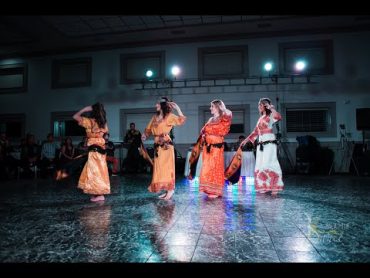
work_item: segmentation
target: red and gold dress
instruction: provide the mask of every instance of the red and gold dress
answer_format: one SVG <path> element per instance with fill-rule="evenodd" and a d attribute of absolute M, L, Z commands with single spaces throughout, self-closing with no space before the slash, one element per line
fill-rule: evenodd
<path fill-rule="evenodd" d="M 224 176 L 224 136 L 227 135 L 230 129 L 232 115 L 227 115 L 225 114 L 215 121 L 209 121 L 202 129 L 201 133 L 203 133 L 205 142 L 203 146 L 202 157 L 202 166 L 199 179 L 199 190 L 208 194 L 222 196 L 225 179 Z"/>
<path fill-rule="evenodd" d="M 175 186 L 175 164 L 174 147 L 171 139 L 169 135 L 171 129 L 175 126 L 184 124 L 186 120 L 186 116 L 177 116 L 170 112 L 163 120 L 158 121 L 156 115 L 153 116 L 146 128 L 144 133 L 148 137 L 153 134 L 154 138 L 154 153 L 155 151 L 153 166 L 153 175 L 151 183 L 148 189 L 151 192 L 159 192 L 162 190 L 174 190 Z"/>
<path fill-rule="evenodd" d="M 108 169 L 106 159 L 106 155 L 95 151 L 90 151 L 88 154 L 88 159 L 82 171 L 78 184 L 78 188 L 82 189 L 84 193 L 93 195 L 97 195 L 110 194 L 110 183 Z M 108 127 L 100 128 L 94 119 L 83 117 L 82 117 L 78 124 L 86 129 L 86 135 L 88 139 L 87 144 L 89 146 L 93 145 L 97 145 L 105 150 L 105 141 L 103 137 L 104 133 L 108 132 Z"/>
<path fill-rule="evenodd" d="M 255 179 L 255 187 L 256 191 L 263 192 L 270 191 L 275 193 L 275 192 L 283 190 L 282 171 L 277 156 L 277 144 L 275 135 L 273 132 L 273 123 L 281 120 L 281 116 L 277 111 L 274 117 L 273 115 L 263 115 L 260 117 L 254 130 L 247 138 L 253 143 L 254 143 L 258 136 L 258 144 L 256 152 L 256 162 L 254 175 Z"/>

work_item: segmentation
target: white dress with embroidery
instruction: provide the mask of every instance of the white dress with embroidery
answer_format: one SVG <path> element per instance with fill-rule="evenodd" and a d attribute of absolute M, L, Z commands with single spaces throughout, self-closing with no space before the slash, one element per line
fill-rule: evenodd
<path fill-rule="evenodd" d="M 271 191 L 273 192 L 282 191 L 284 184 L 282 180 L 282 171 L 277 156 L 277 146 L 274 142 L 261 145 L 257 145 L 256 158 L 256 162 L 254 174 L 256 191 L 261 192 Z M 281 115 L 276 112 L 275 118 L 271 115 L 263 115 L 260 117 L 254 130 L 247 138 L 253 143 L 258 138 L 259 143 L 263 142 L 276 140 L 276 138 L 272 128 L 273 124 L 281 119 Z"/>

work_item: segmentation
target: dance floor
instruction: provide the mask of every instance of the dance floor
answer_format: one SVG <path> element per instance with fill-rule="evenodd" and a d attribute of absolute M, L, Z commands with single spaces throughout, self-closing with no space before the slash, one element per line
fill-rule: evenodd
<path fill-rule="evenodd" d="M 111 193 L 103 203 L 91 203 L 88 196 L 76 188 L 77 180 L 68 180 L 57 183 L 47 179 L 24 179 L 0 183 L 0 262 L 131 262 L 146 263 L 169 262 L 233 262 L 237 263 L 258 262 L 370 262 L 370 178 L 347 176 L 284 176 L 285 190 L 276 197 L 255 192 L 252 178 L 238 184 L 225 186 L 223 198 L 211 200 L 198 191 L 199 185 L 197 180 L 190 182 L 182 177 L 177 178 L 175 195 L 171 201 L 161 200 L 147 190 L 151 175 L 138 175 L 111 177 Z"/>

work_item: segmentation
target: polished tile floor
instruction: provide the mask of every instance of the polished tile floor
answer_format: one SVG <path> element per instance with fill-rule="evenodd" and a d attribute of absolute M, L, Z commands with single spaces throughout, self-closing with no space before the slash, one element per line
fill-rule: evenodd
<path fill-rule="evenodd" d="M 150 175 L 135 176 L 111 177 L 112 194 L 102 203 L 90 203 L 88 197 L 77 190 L 75 179 L 56 183 L 50 180 L 20 180 L 0 183 L 0 262 L 140 262 L 144 263 L 173 262 L 370 262 L 370 178 L 346 176 L 285 176 L 285 190 L 277 197 L 255 193 L 252 179 L 243 180 L 240 184 L 225 186 L 223 198 L 210 200 L 198 191 L 199 187 L 197 180 L 190 182 L 181 177 L 177 177 L 176 192 L 172 201 L 161 200 L 147 191 Z"/>

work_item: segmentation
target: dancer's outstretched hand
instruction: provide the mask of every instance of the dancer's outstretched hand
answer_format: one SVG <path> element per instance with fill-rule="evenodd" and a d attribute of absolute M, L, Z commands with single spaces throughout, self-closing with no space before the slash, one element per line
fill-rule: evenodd
<path fill-rule="evenodd" d="M 242 147 L 250 140 L 247 138 L 243 140 L 240 145 Z"/>

